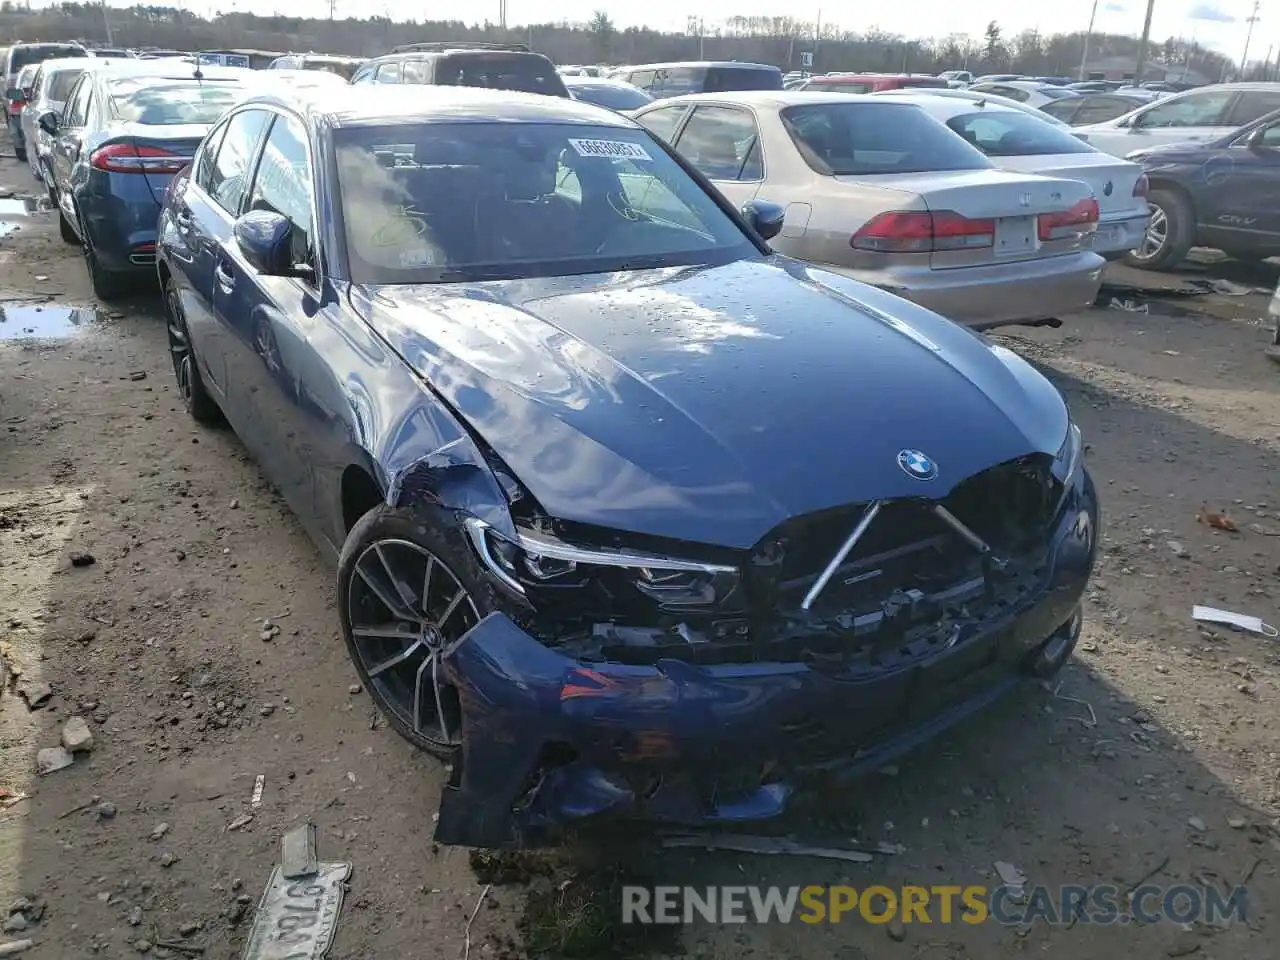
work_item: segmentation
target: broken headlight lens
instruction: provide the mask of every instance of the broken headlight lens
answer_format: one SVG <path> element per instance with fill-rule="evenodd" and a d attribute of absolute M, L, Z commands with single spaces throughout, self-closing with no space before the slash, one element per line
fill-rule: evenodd
<path fill-rule="evenodd" d="M 736 591 L 740 574 L 736 567 L 633 551 L 579 546 L 548 538 L 527 530 L 517 530 L 514 540 L 499 534 L 482 521 L 472 517 L 466 521 L 466 530 L 477 553 L 489 572 L 510 590 L 524 597 L 545 591 L 564 591 L 597 588 L 621 602 L 627 601 L 626 593 L 640 594 L 669 612 L 715 607 Z"/>
<path fill-rule="evenodd" d="M 1083 454 L 1084 446 L 1080 429 L 1074 422 L 1069 422 L 1067 435 L 1060 449 L 1056 455 L 1053 467 L 1053 475 L 1066 486 L 1070 487 L 1083 463 Z"/>

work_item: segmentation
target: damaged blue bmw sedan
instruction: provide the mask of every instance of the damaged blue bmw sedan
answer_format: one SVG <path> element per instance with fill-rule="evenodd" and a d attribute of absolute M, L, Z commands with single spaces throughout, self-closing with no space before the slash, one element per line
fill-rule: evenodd
<path fill-rule="evenodd" d="M 577 101 L 499 91 L 421 88 L 324 92 L 322 100 L 252 97 L 223 117 L 169 191 L 161 220 L 158 263 L 178 390 L 197 421 L 227 420 L 320 546 L 337 559 L 340 624 L 359 676 L 396 732 L 453 764 L 435 835 L 440 842 L 493 847 L 545 842 L 563 827 L 608 816 L 697 826 L 773 817 L 814 779 L 842 778 L 876 766 L 981 708 L 1025 677 L 1050 677 L 1069 659 L 1081 630 L 1081 598 L 1095 558 L 1099 511 L 1078 431 L 1058 390 L 1017 355 L 894 295 L 771 253 L 766 240 L 788 226 L 784 209 L 759 197 L 737 211 L 687 163 L 627 118 Z"/>

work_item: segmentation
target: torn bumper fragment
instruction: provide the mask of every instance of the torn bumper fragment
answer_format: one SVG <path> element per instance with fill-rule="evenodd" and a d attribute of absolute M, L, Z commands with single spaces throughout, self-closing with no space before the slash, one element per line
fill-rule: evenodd
<path fill-rule="evenodd" d="M 765 819 L 782 813 L 797 788 L 814 775 L 839 779 L 877 768 L 992 702 L 1035 669 L 1036 658 L 1051 650 L 1070 652 L 1081 629 L 1080 602 L 1094 559 L 1097 510 L 1090 483 L 1087 501 L 1061 515 L 1033 585 L 977 622 L 947 626 L 947 640 L 924 656 L 890 658 L 881 669 L 853 677 L 830 663 L 760 662 L 705 665 L 666 658 L 650 666 L 578 660 L 544 644 L 502 613 L 490 614 L 461 640 L 446 664 L 461 699 L 464 729 L 463 757 L 442 800 L 436 838 L 438 842 L 490 847 L 536 844 L 553 828 L 602 814 L 692 826 Z"/>

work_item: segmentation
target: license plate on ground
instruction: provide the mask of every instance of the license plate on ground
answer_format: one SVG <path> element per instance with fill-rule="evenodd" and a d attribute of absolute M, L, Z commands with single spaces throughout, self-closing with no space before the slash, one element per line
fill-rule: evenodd
<path fill-rule="evenodd" d="M 999 218 L 996 222 L 995 243 L 995 256 L 1000 257 L 1017 255 L 1036 251 L 1038 242 L 1037 229 L 1037 218 L 1033 216 Z"/>
<path fill-rule="evenodd" d="M 296 879 L 285 878 L 279 864 L 275 867 L 258 908 L 243 957 L 247 960 L 320 960 L 332 945 L 343 900 L 346 880 L 350 874 L 351 865 L 347 863 L 321 863 L 315 874 Z"/>

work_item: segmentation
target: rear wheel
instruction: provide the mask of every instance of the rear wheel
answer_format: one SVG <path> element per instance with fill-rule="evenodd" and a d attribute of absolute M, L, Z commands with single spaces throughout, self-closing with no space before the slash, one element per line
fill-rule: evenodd
<path fill-rule="evenodd" d="M 1183 259 L 1192 246 L 1194 238 L 1194 220 L 1190 205 L 1182 194 L 1167 190 L 1152 190 L 1148 197 L 1151 215 L 1146 234 L 1139 246 L 1125 255 L 1124 261 L 1134 267 L 1151 270 L 1164 270 L 1173 267 Z"/>
<path fill-rule="evenodd" d="M 88 231 L 81 219 L 80 226 L 83 234 L 76 242 L 80 243 L 93 291 L 96 297 L 102 300 L 110 300 L 120 298 L 128 292 L 130 285 L 128 276 L 117 271 L 113 271 L 103 267 L 97 255 Z"/>
<path fill-rule="evenodd" d="M 205 388 L 194 352 L 180 299 L 172 282 L 164 284 L 164 300 L 169 346 L 179 393 L 188 412 L 197 422 L 211 425 L 221 422 L 221 412 L 216 402 Z"/>
<path fill-rule="evenodd" d="M 68 244 L 76 245 L 80 245 L 81 242 L 79 237 L 61 210 L 59 210 L 59 227 L 61 239 Z"/>

